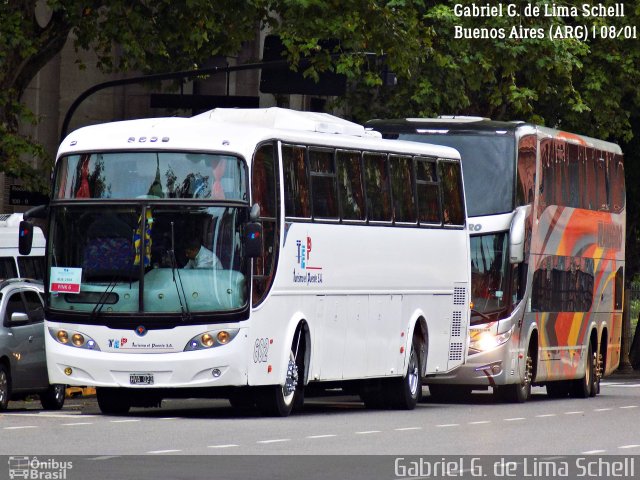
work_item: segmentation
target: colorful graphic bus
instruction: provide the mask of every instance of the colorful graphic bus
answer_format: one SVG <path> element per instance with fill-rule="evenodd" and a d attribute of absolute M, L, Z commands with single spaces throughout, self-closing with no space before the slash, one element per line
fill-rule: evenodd
<path fill-rule="evenodd" d="M 428 380 L 431 395 L 442 397 L 464 394 L 472 390 L 490 387 L 506 400 L 521 402 L 529 398 L 532 385 L 545 385 L 550 397 L 588 397 L 598 394 L 600 378 L 616 369 L 620 362 L 625 253 L 625 189 L 623 155 L 616 144 L 520 122 L 500 122 L 468 117 L 430 119 L 374 120 L 367 124 L 385 137 L 450 146 L 461 152 L 468 206 L 472 277 L 472 305 L 469 345 L 466 364 L 450 374 Z"/>
<path fill-rule="evenodd" d="M 85 127 L 69 135 L 59 148 L 48 215 L 46 341 L 49 377 L 59 383 L 96 386 L 98 403 L 103 413 L 124 413 L 134 406 L 156 406 L 166 397 L 227 397 L 235 406 L 255 406 L 270 414 L 285 416 L 302 403 L 305 391 L 338 386 L 360 394 L 368 407 L 415 408 L 424 376 L 449 372 L 464 362 L 469 319 L 470 263 L 462 171 L 458 153 L 452 148 L 386 140 L 358 125 L 329 115 L 273 108 L 265 109 L 217 109 L 194 117 L 137 120 Z"/>

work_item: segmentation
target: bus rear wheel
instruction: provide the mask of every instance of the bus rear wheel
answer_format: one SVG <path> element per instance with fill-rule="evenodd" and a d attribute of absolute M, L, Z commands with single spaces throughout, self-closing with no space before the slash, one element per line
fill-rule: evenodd
<path fill-rule="evenodd" d="M 570 393 L 571 397 L 576 398 L 587 398 L 594 395 L 597 387 L 596 382 L 596 372 L 595 374 L 597 358 L 594 354 L 591 342 L 588 343 L 587 354 L 585 360 L 585 375 L 581 378 L 572 381 Z"/>
<path fill-rule="evenodd" d="M 96 392 L 98 405 L 102 413 L 106 415 L 122 415 L 128 413 L 131 407 L 131 402 L 128 394 L 124 388 L 119 388 L 97 387 Z"/>

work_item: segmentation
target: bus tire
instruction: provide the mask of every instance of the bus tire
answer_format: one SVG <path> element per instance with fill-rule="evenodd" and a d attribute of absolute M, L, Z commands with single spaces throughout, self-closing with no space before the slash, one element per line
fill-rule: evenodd
<path fill-rule="evenodd" d="M 131 407 L 131 402 L 128 394 L 124 388 L 118 388 L 98 387 L 96 389 L 97 403 L 102 413 L 106 415 L 122 415 L 128 413 Z"/>
<path fill-rule="evenodd" d="M 414 338 L 407 363 L 407 369 L 403 377 L 391 380 L 387 394 L 388 395 L 387 402 L 390 408 L 405 410 L 411 410 L 415 408 L 421 396 L 422 390 L 421 368 L 420 361 L 418 354 L 420 350 L 420 343 Z"/>
<path fill-rule="evenodd" d="M 519 383 L 505 385 L 498 387 L 498 396 L 504 401 L 510 403 L 524 403 L 530 398 L 531 392 L 531 386 L 533 378 L 533 360 L 530 346 L 527 352 L 525 363 L 525 370 L 523 378 Z"/>
<path fill-rule="evenodd" d="M 554 381 L 546 383 L 547 396 L 551 398 L 565 398 L 569 395 L 570 385 L 567 381 Z"/>
<path fill-rule="evenodd" d="M 8 369 L 4 364 L 0 363 L 0 411 L 4 411 L 7 409 L 9 400 L 11 395 L 11 381 Z"/>
<path fill-rule="evenodd" d="M 276 385 L 260 387 L 257 397 L 257 403 L 258 407 L 265 415 L 281 417 L 289 416 L 293 410 L 294 406 L 300 406 L 302 402 L 296 399 L 297 396 L 305 394 L 302 386 L 299 380 L 298 367 L 293 351 L 291 351 L 289 359 L 286 377 L 284 385 Z"/>
<path fill-rule="evenodd" d="M 42 407 L 46 410 L 58 410 L 62 409 L 65 401 L 66 389 L 66 385 L 60 384 L 54 384 L 49 386 L 47 390 L 39 396 Z"/>
<path fill-rule="evenodd" d="M 595 366 L 596 358 L 594 355 L 592 345 L 590 341 L 588 344 L 587 353 L 585 360 L 585 374 L 581 379 L 572 380 L 570 394 L 572 398 L 588 398 L 592 396 L 592 392 L 597 388 L 595 380 Z"/>

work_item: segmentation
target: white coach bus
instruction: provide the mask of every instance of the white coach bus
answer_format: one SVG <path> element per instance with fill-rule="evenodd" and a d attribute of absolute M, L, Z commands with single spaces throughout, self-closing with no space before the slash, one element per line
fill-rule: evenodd
<path fill-rule="evenodd" d="M 67 136 L 59 150 L 48 216 L 46 349 L 50 380 L 54 383 L 95 386 L 102 413 L 125 413 L 133 406 L 158 406 L 163 397 L 228 397 L 233 405 L 254 405 L 269 414 L 285 416 L 302 403 L 304 391 L 336 384 L 360 394 L 367 405 L 412 409 L 420 397 L 423 376 L 449 372 L 464 362 L 469 314 L 470 262 L 460 155 L 452 148 L 384 140 L 360 126 L 330 115 L 271 108 L 246 110 L 218 109 L 194 117 L 137 120 L 85 127 Z"/>

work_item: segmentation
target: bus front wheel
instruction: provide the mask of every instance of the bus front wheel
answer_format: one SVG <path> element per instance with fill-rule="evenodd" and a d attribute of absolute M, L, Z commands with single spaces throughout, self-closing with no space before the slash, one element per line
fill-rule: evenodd
<path fill-rule="evenodd" d="M 410 410 L 414 409 L 420 399 L 422 392 L 421 366 L 418 354 L 420 350 L 420 343 L 415 340 L 412 343 L 411 350 L 408 359 L 407 370 L 403 378 L 393 379 L 391 387 L 388 393 L 388 403 L 391 408 Z"/>
<path fill-rule="evenodd" d="M 523 377 L 519 383 L 506 385 L 498 387 L 498 394 L 502 400 L 511 403 L 523 403 L 527 401 L 531 394 L 531 386 L 533 379 L 533 360 L 530 347 L 527 353 L 525 361 L 525 368 Z"/>
<path fill-rule="evenodd" d="M 293 351 L 291 351 L 287 368 L 287 372 L 284 385 L 277 385 L 261 387 L 257 396 L 257 405 L 260 410 L 267 415 L 273 416 L 284 417 L 290 415 L 294 407 L 300 407 L 303 402 L 304 389 L 302 383 L 299 378 L 299 365 Z"/>

